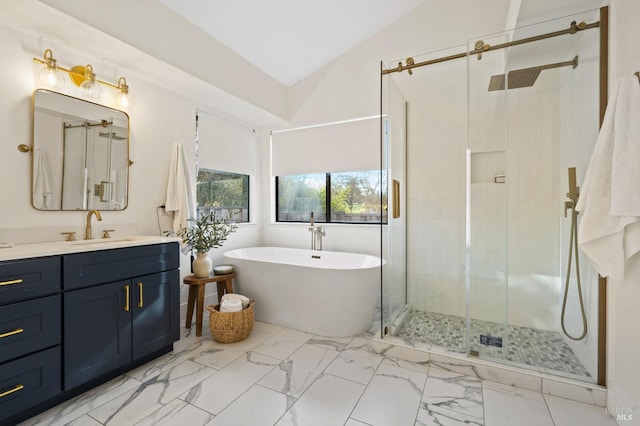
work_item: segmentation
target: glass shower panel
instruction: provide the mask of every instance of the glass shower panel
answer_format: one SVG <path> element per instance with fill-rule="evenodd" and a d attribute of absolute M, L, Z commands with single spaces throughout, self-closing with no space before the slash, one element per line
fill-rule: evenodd
<path fill-rule="evenodd" d="M 507 150 L 508 131 L 507 94 L 504 88 L 505 50 L 468 56 L 468 82 L 469 86 L 467 172 L 467 275 L 466 279 L 468 304 L 466 323 L 467 329 L 467 347 L 469 355 L 490 358 L 504 359 L 509 350 L 508 317 L 508 256 L 507 252 L 508 222 L 507 190 L 511 177 L 507 173 Z M 469 50 L 474 50 L 484 44 L 495 45 L 507 41 L 508 34 L 501 35 L 470 43 Z"/>
<path fill-rule="evenodd" d="M 381 250 L 384 263 L 382 267 L 382 292 L 381 296 L 382 334 L 394 334 L 401 324 L 408 310 L 406 303 L 406 219 L 407 215 L 406 204 L 406 101 L 396 84 L 393 77 L 386 75 L 381 75 L 381 181 L 385 182 L 383 190 L 383 208 L 386 212 L 387 223 L 381 225 Z"/>
<path fill-rule="evenodd" d="M 597 372 L 597 275 L 585 259 L 579 257 L 586 318 L 590 328 L 584 339 L 576 341 L 562 332 L 563 320 L 573 337 L 581 337 L 583 326 L 575 270 L 570 277 L 566 308 L 562 308 L 570 245 L 571 209 L 564 215 L 569 170 L 575 168 L 576 182 L 582 182 L 598 132 L 598 31 L 585 31 L 578 34 L 542 39 L 500 50 L 483 52 L 481 60 L 472 54 L 468 59 L 469 73 L 469 192 L 468 219 L 470 244 L 468 277 L 469 301 L 468 321 L 470 354 L 496 359 L 545 372 L 594 382 Z M 468 49 L 478 48 L 482 43 L 493 45 L 565 29 L 571 21 L 593 22 L 598 19 L 596 12 L 582 14 L 529 26 L 470 43 Z"/>
<path fill-rule="evenodd" d="M 540 371 L 590 381 L 597 378 L 597 274 L 580 254 L 580 274 L 585 304 L 581 308 L 573 258 L 565 316 L 561 315 L 566 284 L 572 220 L 579 222 L 580 216 L 573 217 L 571 208 L 565 216 L 564 204 L 570 191 L 568 181 L 569 169 L 575 169 L 578 186 L 582 182 L 598 132 L 599 35 L 597 30 L 589 30 L 575 34 L 540 41 L 510 48 L 506 69 L 511 77 L 507 94 L 509 107 L 508 174 L 515 178 L 509 181 L 509 321 L 513 342 L 525 335 L 530 344 L 539 349 L 528 354 L 524 362 L 536 366 Z M 592 22 L 598 19 L 598 13 L 593 11 L 523 28 L 517 38 L 567 28 L 569 21 Z M 562 332 L 563 321 L 571 336 L 580 337 L 583 330 L 581 315 L 583 307 L 589 328 L 583 340 L 574 340 Z M 575 246 L 572 252 L 580 253 Z"/>
<path fill-rule="evenodd" d="M 390 299 L 397 314 L 391 330 L 395 336 L 427 349 L 435 344 L 459 352 L 465 352 L 465 251 L 464 247 L 465 225 L 465 155 L 467 135 L 466 118 L 467 102 L 466 63 L 462 60 L 413 69 L 412 75 L 405 71 L 391 74 L 395 88 L 390 88 L 390 130 L 391 151 L 390 159 L 390 186 L 397 180 L 400 187 L 400 221 L 391 221 L 389 228 L 391 259 L 400 250 L 400 263 L 406 266 L 406 272 L 392 271 L 394 287 Z M 417 63 L 460 52 L 465 46 L 456 46 L 449 49 L 417 56 L 411 58 Z M 398 61 L 392 61 L 388 67 L 397 67 Z M 402 117 L 400 127 L 394 118 Z M 406 137 L 398 130 L 406 128 Z"/>

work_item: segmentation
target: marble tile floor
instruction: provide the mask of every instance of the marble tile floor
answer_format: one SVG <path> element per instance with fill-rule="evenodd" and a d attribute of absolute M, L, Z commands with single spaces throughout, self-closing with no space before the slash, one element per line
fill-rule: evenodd
<path fill-rule="evenodd" d="M 553 372 L 563 373 L 569 377 L 590 381 L 591 376 L 558 332 L 509 325 L 508 330 L 509 344 L 508 349 L 480 344 L 480 335 L 502 336 L 504 331 L 503 325 L 493 322 L 471 319 L 472 349 L 480 350 L 484 354 L 489 357 L 537 367 Z M 444 347 L 455 352 L 466 353 L 465 344 L 466 327 L 465 318 L 456 316 L 412 310 L 397 333 L 397 337 L 412 342 L 418 341 Z"/>
<path fill-rule="evenodd" d="M 373 343 L 371 334 L 342 338 L 328 338 L 256 321 L 252 334 L 244 341 L 232 344 L 219 344 L 204 330 L 202 338 L 184 329 L 182 339 L 174 344 L 174 351 L 26 421 L 22 425 L 60 425 L 81 426 L 104 425 L 252 426 L 269 425 L 343 425 L 347 426 L 462 425 L 510 426 L 515 425 L 565 425 L 616 426 L 615 422 L 606 412 L 605 408 L 501 384 L 456 372 L 442 364 L 404 361 L 389 355 L 394 352 L 389 348 L 381 349 Z"/>

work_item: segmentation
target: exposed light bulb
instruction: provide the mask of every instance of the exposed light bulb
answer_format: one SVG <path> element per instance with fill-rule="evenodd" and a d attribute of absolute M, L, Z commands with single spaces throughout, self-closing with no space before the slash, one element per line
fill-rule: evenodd
<path fill-rule="evenodd" d="M 118 105 L 122 108 L 126 108 L 128 107 L 130 103 L 130 99 L 127 93 L 121 92 L 119 92 L 116 96 L 116 101 Z"/>
<path fill-rule="evenodd" d="M 82 83 L 80 87 L 82 90 L 84 96 L 91 99 L 99 99 L 102 93 L 102 89 L 97 83 L 87 80 Z"/>
<path fill-rule="evenodd" d="M 119 92 L 116 96 L 116 101 L 121 108 L 125 108 L 129 106 L 130 102 L 129 96 L 128 94 L 129 88 L 124 77 L 120 77 L 118 81 L 118 86 Z"/>
<path fill-rule="evenodd" d="M 102 89 L 95 81 L 95 74 L 93 73 L 93 69 L 91 65 L 87 65 L 85 68 L 84 75 L 85 79 L 80 86 L 84 96 L 91 99 L 98 99 L 101 97 Z"/>
<path fill-rule="evenodd" d="M 61 72 L 56 69 L 52 68 L 44 67 L 39 72 L 39 81 L 41 85 L 47 88 L 54 90 L 60 90 L 63 86 L 65 82 L 64 77 Z"/>

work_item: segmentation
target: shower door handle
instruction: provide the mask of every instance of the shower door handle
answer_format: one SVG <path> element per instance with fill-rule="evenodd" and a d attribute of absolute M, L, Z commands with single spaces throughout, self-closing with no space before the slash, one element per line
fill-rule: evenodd
<path fill-rule="evenodd" d="M 400 183 L 397 179 L 393 179 L 392 184 L 392 218 L 400 218 Z"/>

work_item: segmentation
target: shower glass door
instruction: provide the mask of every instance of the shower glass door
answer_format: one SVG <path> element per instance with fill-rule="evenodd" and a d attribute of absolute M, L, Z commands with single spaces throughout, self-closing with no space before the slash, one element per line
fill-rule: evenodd
<path fill-rule="evenodd" d="M 468 343 L 468 352 L 471 356 L 504 359 L 509 349 L 508 316 L 508 256 L 507 247 L 508 235 L 507 174 L 508 108 L 506 91 L 498 86 L 495 90 L 488 91 L 488 83 L 493 75 L 501 75 L 505 62 L 505 50 L 484 54 L 479 58 L 473 55 L 467 56 L 468 74 L 468 138 L 467 161 L 467 293 L 468 306 L 466 320 Z M 470 43 L 468 49 L 472 51 L 486 45 L 494 45 L 506 42 L 509 34 L 505 34 Z"/>
<path fill-rule="evenodd" d="M 468 194 L 467 217 L 469 244 L 467 277 L 469 306 L 467 320 L 470 354 L 548 373 L 589 381 L 595 381 L 597 350 L 597 275 L 586 259 L 579 257 L 584 303 L 581 307 L 575 271 L 569 276 L 567 302 L 563 308 L 563 298 L 569 261 L 572 212 L 570 207 L 565 218 L 564 207 L 568 191 L 568 169 L 576 169 L 578 185 L 582 182 L 598 132 L 598 30 L 587 30 L 576 34 L 540 39 L 507 48 L 468 56 L 469 84 L 469 108 Z M 469 51 L 570 28 L 571 21 L 593 22 L 599 18 L 596 11 L 529 26 L 468 43 Z M 582 340 L 575 340 L 562 332 L 563 323 L 573 337 L 580 337 L 584 329 L 581 319 L 583 307 L 590 330 Z M 570 266 L 575 269 L 575 258 Z"/>

